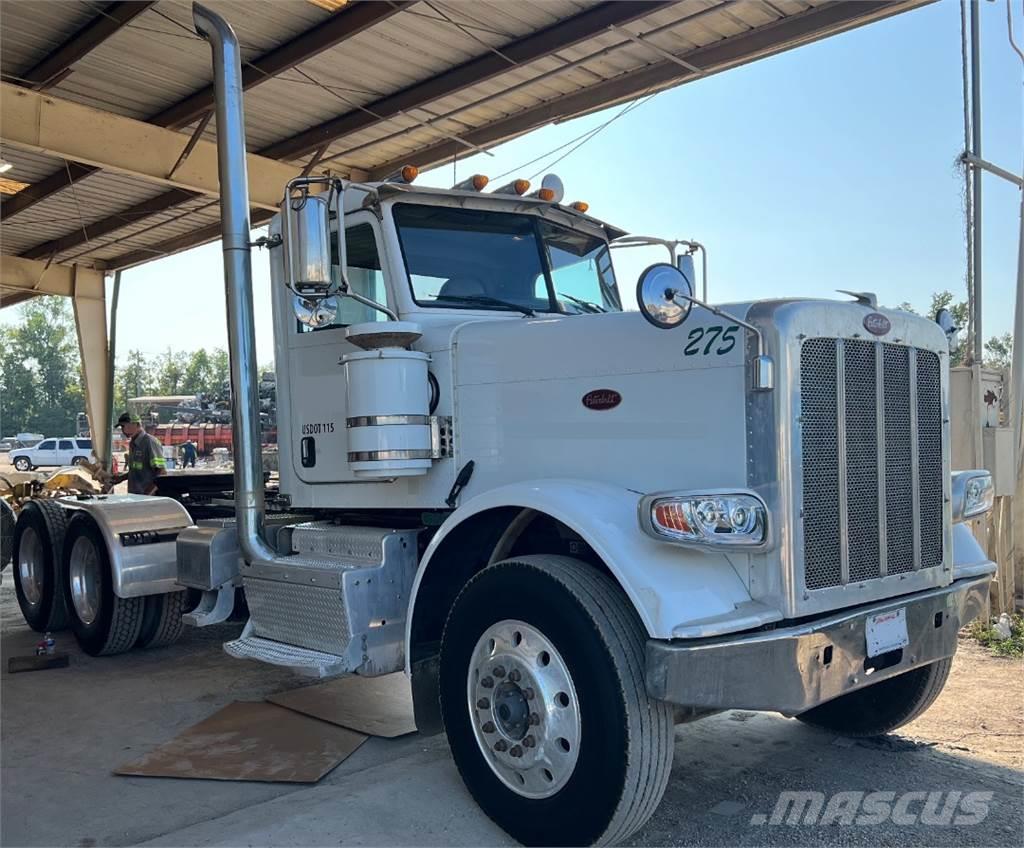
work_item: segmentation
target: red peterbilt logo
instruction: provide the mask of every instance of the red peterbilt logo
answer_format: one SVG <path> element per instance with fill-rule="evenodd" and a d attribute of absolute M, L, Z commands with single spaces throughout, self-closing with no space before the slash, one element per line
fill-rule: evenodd
<path fill-rule="evenodd" d="M 582 403 L 587 409 L 599 411 L 612 409 L 620 404 L 622 400 L 621 394 L 615 390 L 607 389 L 597 389 L 589 392 L 582 397 Z"/>
<path fill-rule="evenodd" d="M 879 313 L 870 313 L 864 317 L 862 324 L 872 335 L 880 336 L 887 334 L 891 329 L 891 323 L 887 317 Z"/>

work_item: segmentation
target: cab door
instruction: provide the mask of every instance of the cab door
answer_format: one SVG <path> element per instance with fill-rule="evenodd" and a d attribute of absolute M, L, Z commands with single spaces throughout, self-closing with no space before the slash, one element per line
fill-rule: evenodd
<path fill-rule="evenodd" d="M 57 464 L 57 440 L 49 439 L 39 443 L 33 450 L 33 454 L 32 463 L 37 466 L 52 466 Z"/>
<path fill-rule="evenodd" d="M 297 477 L 308 483 L 336 483 L 356 480 L 348 462 L 346 391 L 342 356 L 359 349 L 345 339 L 345 329 L 348 325 L 387 320 L 387 315 L 348 298 L 340 298 L 337 316 L 331 325 L 314 330 L 295 321 L 289 344 L 289 368 L 292 462 Z M 391 307 L 385 280 L 381 235 L 377 219 L 370 212 L 356 212 L 346 216 L 347 275 L 351 288 L 360 295 Z"/>
<path fill-rule="evenodd" d="M 62 466 L 71 464 L 75 454 L 75 447 L 74 442 L 70 439 L 59 440 L 57 449 L 56 464 Z"/>

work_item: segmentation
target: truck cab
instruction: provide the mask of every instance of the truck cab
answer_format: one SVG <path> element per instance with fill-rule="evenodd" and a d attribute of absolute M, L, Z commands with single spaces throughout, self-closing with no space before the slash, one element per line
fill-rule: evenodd
<path fill-rule="evenodd" d="M 280 462 L 279 490 L 267 495 L 262 470 L 239 42 L 224 19 L 196 4 L 195 25 L 214 50 L 224 263 L 232 382 L 233 517 L 194 521 L 184 506 L 162 498 L 82 499 L 23 512 L 15 537 L 17 573 L 36 577 L 40 628 L 66 613 L 87 651 L 110 654 L 131 648 L 143 630 L 159 645 L 181 619 L 184 586 L 203 595 L 183 620 L 198 626 L 226 620 L 241 586 L 250 615 L 242 633 L 223 647 L 234 657 L 282 665 L 309 676 L 408 674 L 419 731 L 444 732 L 468 790 L 488 815 L 524 844 L 608 844 L 625 840 L 648 820 L 665 790 L 673 755 L 673 725 L 725 709 L 771 710 L 853 737 L 883 735 L 927 710 L 947 679 L 959 628 L 985 610 L 993 566 L 967 525 L 993 506 L 990 474 L 950 469 L 948 339 L 935 322 L 879 306 L 867 292 L 847 301 L 781 298 L 717 305 L 695 297 L 690 243 L 631 237 L 564 200 L 554 179 L 534 191 L 524 179 L 490 190 L 479 174 L 447 190 L 417 187 L 413 167 L 373 183 L 300 175 L 282 187 L 281 210 L 263 239 L 271 267 Z M 625 286 L 610 257 L 615 242 L 662 244 L 669 254 Z M 49 570 L 54 532 L 67 524 L 63 558 Z M 55 582 L 67 609 L 49 608 Z M 150 604 L 161 592 L 177 603 Z"/>

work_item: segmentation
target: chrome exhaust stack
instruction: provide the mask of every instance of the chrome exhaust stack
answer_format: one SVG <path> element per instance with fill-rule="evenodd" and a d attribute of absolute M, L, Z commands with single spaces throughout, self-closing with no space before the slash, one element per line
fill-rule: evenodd
<path fill-rule="evenodd" d="M 263 539 L 265 505 L 261 449 L 252 280 L 249 207 L 240 46 L 233 30 L 224 18 L 198 3 L 193 3 L 193 17 L 197 32 L 210 42 L 213 57 L 219 179 L 230 367 L 234 472 L 234 492 L 238 539 L 242 554 L 249 563 L 271 562 L 278 558 Z"/>

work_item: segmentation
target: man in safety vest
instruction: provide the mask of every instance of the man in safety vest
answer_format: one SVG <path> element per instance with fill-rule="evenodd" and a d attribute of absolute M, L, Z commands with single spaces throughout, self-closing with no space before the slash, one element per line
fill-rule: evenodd
<path fill-rule="evenodd" d="M 155 437 L 147 433 L 138 416 L 125 412 L 119 418 L 117 424 L 129 441 L 127 473 L 115 476 L 113 482 L 118 483 L 128 479 L 128 493 L 151 495 L 157 492 L 155 479 L 165 473 L 166 467 L 161 444 Z"/>

